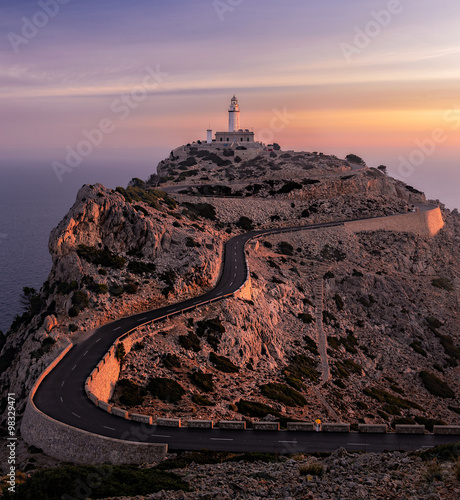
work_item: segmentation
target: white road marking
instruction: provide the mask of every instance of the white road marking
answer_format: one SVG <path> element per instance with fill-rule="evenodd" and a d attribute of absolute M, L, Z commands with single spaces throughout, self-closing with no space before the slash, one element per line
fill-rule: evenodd
<path fill-rule="evenodd" d="M 77 365 L 74 365 L 74 366 L 71 371 L 75 371 L 73 370 L 75 369 Z"/>
<path fill-rule="evenodd" d="M 61 387 L 63 387 L 65 383 L 65 382 L 64 380 L 61 384 Z"/>
<path fill-rule="evenodd" d="M 111 427 L 105 426 L 102 427 L 109 430 L 114 430 L 115 432 L 116 429 Z"/>
<path fill-rule="evenodd" d="M 63 399 L 61 396 L 60 399 L 61 403 L 63 403 Z"/>
<path fill-rule="evenodd" d="M 100 337 L 98 340 L 97 339 L 95 343 L 98 343 L 101 339 Z"/>
<path fill-rule="evenodd" d="M 87 355 L 89 351 L 86 351 L 83 356 L 86 356 Z"/>
<path fill-rule="evenodd" d="M 142 319 L 137 320 L 138 322 L 142 321 L 147 320 L 147 317 L 143 317 L 145 318 L 140 318 Z"/>
<path fill-rule="evenodd" d="M 279 443 L 283 443 L 296 444 L 299 442 L 297 441 L 276 441 Z"/>
<path fill-rule="evenodd" d="M 116 331 L 122 328 L 120 327 L 115 328 L 113 331 Z"/>
<path fill-rule="evenodd" d="M 77 413 L 72 412 L 72 414 L 78 418 L 80 418 L 82 417 L 76 414 Z"/>
<path fill-rule="evenodd" d="M 230 439 L 218 438 L 210 438 L 210 440 L 217 441 L 234 441 L 234 439 Z"/>
<path fill-rule="evenodd" d="M 359 443 L 347 443 L 347 445 L 363 446 L 370 446 L 369 444 Z"/>
<path fill-rule="evenodd" d="M 151 436 L 155 437 L 170 438 L 170 436 L 168 435 L 158 435 L 154 434 Z"/>

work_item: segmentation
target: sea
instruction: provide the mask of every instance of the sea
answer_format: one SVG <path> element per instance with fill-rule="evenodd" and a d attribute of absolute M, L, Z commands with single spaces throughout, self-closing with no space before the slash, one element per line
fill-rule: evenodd
<path fill-rule="evenodd" d="M 159 161 L 168 156 L 171 147 L 141 150 L 97 150 L 72 172 L 64 174 L 60 182 L 51 166 L 53 159 L 61 159 L 62 151 L 20 152 L 2 153 L 0 160 L 0 331 L 6 333 L 15 316 L 22 313 L 21 294 L 24 286 L 39 290 L 51 270 L 51 260 L 48 250 L 48 241 L 50 232 L 66 214 L 75 201 L 77 192 L 82 185 L 100 182 L 107 187 L 126 186 L 132 178 L 137 177 L 146 180 L 154 172 Z M 448 165 L 440 174 L 439 166 L 433 167 L 427 164 L 412 175 L 406 182 L 426 193 L 428 198 L 441 200 L 449 209 L 460 208 L 460 180 L 459 169 L 454 164 Z"/>

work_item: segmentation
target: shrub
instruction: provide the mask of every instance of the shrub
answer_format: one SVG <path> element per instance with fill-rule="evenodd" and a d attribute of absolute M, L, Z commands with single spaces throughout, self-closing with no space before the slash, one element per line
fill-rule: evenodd
<path fill-rule="evenodd" d="M 282 371 L 289 385 L 299 389 L 298 382 L 306 379 L 315 382 L 319 379 L 319 374 L 316 369 L 317 363 L 314 359 L 304 355 L 294 355 L 291 359 L 290 364 Z"/>
<path fill-rule="evenodd" d="M 117 345 L 115 355 L 116 359 L 121 362 L 123 361 L 126 354 L 125 346 L 124 346 L 123 342 L 119 342 Z"/>
<path fill-rule="evenodd" d="M 245 400 L 241 400 L 237 402 L 238 412 L 244 415 L 257 418 L 263 418 L 270 414 L 276 417 L 280 417 L 281 415 L 278 411 L 271 407 L 265 404 L 258 402 L 253 402 Z"/>
<path fill-rule="evenodd" d="M 289 243 L 285 241 L 281 241 L 283 242 L 279 242 L 278 247 L 278 252 L 284 255 L 291 256 L 293 255 L 294 251 L 293 246 Z"/>
<path fill-rule="evenodd" d="M 126 379 L 118 380 L 117 386 L 120 390 L 120 403 L 126 406 L 131 407 L 136 406 L 140 406 L 144 403 L 144 398 L 147 394 L 147 391 L 130 380 Z"/>
<path fill-rule="evenodd" d="M 129 262 L 127 267 L 130 272 L 141 275 L 142 274 L 149 274 L 154 272 L 156 268 L 155 264 L 151 263 L 145 263 L 140 261 L 136 261 L 134 260 L 130 262 Z"/>
<path fill-rule="evenodd" d="M 427 353 L 426 352 L 423 348 L 420 341 L 413 341 L 410 345 L 411 348 L 417 353 L 425 357 L 427 357 Z"/>
<path fill-rule="evenodd" d="M 88 286 L 88 290 L 94 293 L 99 294 L 104 294 L 108 293 L 109 290 L 107 285 L 106 284 L 92 283 L 89 285 Z"/>
<path fill-rule="evenodd" d="M 246 231 L 252 231 L 254 228 L 253 221 L 247 217 L 243 216 L 242 215 L 236 224 L 237 226 L 238 227 Z"/>
<path fill-rule="evenodd" d="M 185 242 L 186 247 L 191 248 L 198 247 L 202 246 L 191 237 L 189 235 L 186 239 L 186 244 Z"/>
<path fill-rule="evenodd" d="M 366 165 L 363 159 L 355 154 L 349 154 L 346 156 L 346 160 L 349 162 L 364 166 Z"/>
<path fill-rule="evenodd" d="M 124 291 L 124 290 L 123 286 L 115 284 L 114 284 L 110 286 L 109 290 L 110 294 L 116 297 L 123 295 Z"/>
<path fill-rule="evenodd" d="M 167 368 L 169 369 L 181 367 L 182 365 L 181 359 L 176 355 L 172 353 L 168 353 L 164 356 L 163 361 L 163 365 Z"/>
<path fill-rule="evenodd" d="M 228 373 L 234 373 L 239 372 L 239 368 L 234 364 L 227 358 L 223 356 L 219 356 L 215 353 L 211 351 L 209 359 L 213 364 L 217 370 Z"/>
<path fill-rule="evenodd" d="M 72 323 L 68 325 L 68 328 L 69 332 L 76 332 L 78 330 L 78 326 L 75 324 Z"/>
<path fill-rule="evenodd" d="M 377 400 L 382 403 L 387 403 L 387 404 L 396 406 L 403 409 L 407 409 L 412 408 L 420 410 L 424 410 L 421 406 L 409 400 L 404 399 L 393 395 L 381 389 L 375 387 L 371 388 L 365 388 L 363 391 L 364 394 L 372 398 Z"/>
<path fill-rule="evenodd" d="M 443 381 L 435 375 L 425 371 L 421 371 L 420 376 L 425 387 L 432 395 L 443 398 L 455 398 L 455 392 L 449 387 L 447 383 Z"/>
<path fill-rule="evenodd" d="M 76 316 L 89 305 L 89 299 L 87 293 L 83 291 L 75 291 L 72 297 L 72 306 L 69 310 L 69 316 L 72 317 Z"/>
<path fill-rule="evenodd" d="M 297 189 L 302 189 L 302 184 L 293 181 L 289 181 L 284 184 L 277 192 L 279 194 L 287 194 Z"/>
<path fill-rule="evenodd" d="M 308 324 L 312 323 L 314 320 L 311 314 L 307 313 L 299 313 L 298 315 L 298 319 L 300 319 L 303 323 Z"/>
<path fill-rule="evenodd" d="M 288 386 L 284 384 L 278 383 L 268 383 L 270 384 L 265 384 L 260 387 L 262 394 L 272 400 L 277 401 L 291 407 L 300 406 L 305 406 L 307 402 L 304 396 L 295 390 Z"/>
<path fill-rule="evenodd" d="M 53 499 L 70 498 L 81 498 L 82 485 L 88 485 L 88 478 L 97 478 L 97 481 L 91 481 L 91 498 L 104 498 L 118 496 L 128 496 L 147 495 L 164 490 L 170 491 L 175 490 L 189 491 L 188 485 L 177 475 L 169 472 L 159 471 L 152 468 L 139 468 L 132 466 L 113 466 L 109 465 L 89 466 L 64 465 L 60 467 L 41 470 L 28 477 L 25 482 L 16 486 L 16 492 L 12 494 L 8 492 L 3 493 L 5 500 L 15 499 L 24 500 L 31 498 Z"/>
<path fill-rule="evenodd" d="M 166 378 L 152 378 L 149 382 L 147 386 L 147 390 L 155 397 L 163 401 L 170 403 L 174 403 L 180 400 L 185 393 L 186 392 L 179 383 L 174 380 Z"/>
<path fill-rule="evenodd" d="M 187 335 L 182 335 L 178 337 L 178 341 L 181 346 L 185 349 L 188 350 L 192 350 L 195 352 L 199 352 L 201 349 L 201 343 L 199 339 L 195 333 L 191 332 Z"/>
<path fill-rule="evenodd" d="M 343 300 L 340 295 L 336 294 L 333 299 L 335 301 L 337 308 L 339 311 L 343 311 L 344 307 L 344 304 Z"/>
<path fill-rule="evenodd" d="M 307 336 L 304 336 L 304 340 L 306 344 L 306 348 L 314 355 L 318 356 L 320 354 L 319 353 L 316 342 L 314 340 Z"/>
<path fill-rule="evenodd" d="M 446 290 L 447 291 L 453 291 L 454 287 L 452 283 L 448 278 L 444 278 L 440 277 L 432 280 L 431 284 L 435 287 Z"/>
<path fill-rule="evenodd" d="M 210 204 L 206 203 L 195 204 L 189 203 L 182 204 L 193 214 L 210 220 L 216 220 L 216 211 L 214 206 Z"/>
<path fill-rule="evenodd" d="M 322 477 L 324 472 L 323 466 L 321 464 L 317 464 L 313 463 L 313 464 L 306 465 L 299 468 L 299 474 L 302 476 L 309 476 L 307 475 Z"/>
<path fill-rule="evenodd" d="M 199 394 L 193 394 L 192 399 L 193 402 L 201 406 L 215 406 L 215 403 L 212 402 L 207 398 Z"/>
<path fill-rule="evenodd" d="M 213 375 L 200 372 L 196 371 L 197 372 L 193 372 L 190 378 L 192 383 L 198 387 L 206 392 L 212 392 L 214 389 L 213 379 Z"/>
<path fill-rule="evenodd" d="M 144 349 L 145 348 L 145 344 L 142 342 L 137 342 L 133 345 L 132 350 L 135 351 L 140 351 Z"/>
<path fill-rule="evenodd" d="M 347 359 L 343 361 L 337 360 L 335 366 L 332 371 L 334 375 L 340 378 L 347 378 L 354 373 L 354 374 L 361 375 L 362 373 L 362 368 L 359 364 L 352 361 L 352 360 Z"/>
<path fill-rule="evenodd" d="M 114 254 L 107 249 L 98 249 L 94 247 L 90 247 L 85 245 L 79 245 L 77 251 L 78 256 L 83 259 L 91 263 L 96 265 L 100 265 L 104 267 L 112 267 L 118 269 L 123 268 L 126 263 L 126 259 L 123 258 Z"/>
<path fill-rule="evenodd" d="M 442 470 L 439 464 L 436 460 L 432 460 L 427 466 L 424 476 L 427 481 L 431 483 L 435 480 L 442 481 L 443 479 L 443 475 Z"/>
<path fill-rule="evenodd" d="M 129 294 L 136 294 L 138 290 L 139 286 L 137 283 L 133 283 L 132 282 L 125 284 L 123 287 L 123 291 Z"/>
<path fill-rule="evenodd" d="M 73 291 L 78 289 L 78 283 L 75 281 L 73 281 L 69 283 L 63 282 L 59 282 L 57 288 L 57 293 L 59 293 L 63 295 L 66 295 Z"/>

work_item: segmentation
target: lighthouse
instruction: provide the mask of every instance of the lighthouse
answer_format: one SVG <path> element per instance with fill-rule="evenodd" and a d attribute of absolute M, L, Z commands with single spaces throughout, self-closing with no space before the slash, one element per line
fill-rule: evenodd
<path fill-rule="evenodd" d="M 240 109 L 237 97 L 234 95 L 231 100 L 229 110 L 228 108 L 229 118 L 229 126 L 227 132 L 215 132 L 215 139 L 212 139 L 212 131 L 210 128 L 207 132 L 207 139 L 206 143 L 212 146 L 239 147 L 240 149 L 257 148 L 261 147 L 262 143 L 255 143 L 254 138 L 254 133 L 248 129 L 242 129 L 240 125 Z"/>
<path fill-rule="evenodd" d="M 239 107 L 238 100 L 235 95 L 234 95 L 231 101 L 229 109 L 229 132 L 238 132 L 240 129 L 240 111 Z"/>

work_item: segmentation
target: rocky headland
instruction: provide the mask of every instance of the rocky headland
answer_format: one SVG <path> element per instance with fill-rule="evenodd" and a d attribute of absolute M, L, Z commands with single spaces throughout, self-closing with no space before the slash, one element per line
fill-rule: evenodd
<path fill-rule="evenodd" d="M 397 231 L 351 231 L 345 226 L 264 237 L 246 247 L 250 278 L 244 297 L 231 298 L 141 329 L 135 347 L 121 360 L 122 370 L 111 402 L 127 410 L 159 417 L 214 419 L 281 420 L 342 420 L 357 428 L 358 423 L 420 423 L 430 429 L 437 423 L 460 425 L 460 317 L 459 300 L 460 266 L 460 214 L 441 207 L 445 226 L 432 238 Z M 82 187 L 71 210 L 50 235 L 49 247 L 53 262 L 51 273 L 40 291 L 25 291 L 26 311 L 17 317 L 5 338 L 0 358 L 2 394 L 15 391 L 20 415 L 34 381 L 66 343 L 114 319 L 202 294 L 218 282 L 225 240 L 253 229 L 377 217 L 408 213 L 427 201 L 424 194 L 376 169 L 320 154 L 268 151 L 245 157 L 243 150 L 205 150 L 194 144 L 175 149 L 147 182 L 134 178 L 128 187 L 111 190 L 99 184 Z M 343 498 L 334 494 L 340 474 L 335 466 L 336 479 L 324 490 L 321 481 L 296 474 L 297 481 L 315 486 L 307 496 L 300 497 L 291 489 L 291 498 Z M 199 474 L 241 474 L 236 464 L 229 473 L 226 465 L 203 472 L 199 467 L 186 472 L 194 485 Z M 347 498 L 360 498 L 365 484 L 356 479 Z M 347 457 L 342 467 L 356 473 L 361 457 Z M 24 447 L 22 466 L 30 471 L 37 467 Z M 280 468 L 299 466 L 288 462 L 263 472 L 276 478 Z M 385 481 L 375 477 L 375 485 L 385 499 Z M 404 464 L 419 475 L 418 462 L 409 458 Z M 378 470 L 385 468 L 386 458 L 372 456 Z M 235 497 L 230 488 L 215 498 Z M 270 495 L 270 477 L 264 498 L 289 498 Z M 406 498 L 421 498 L 414 486 Z M 405 481 L 398 477 L 393 480 L 406 489 Z M 206 498 L 176 495 L 162 498 Z"/>

